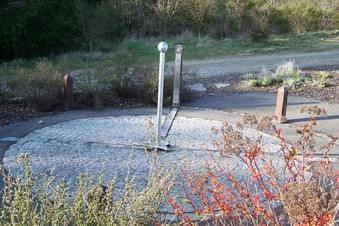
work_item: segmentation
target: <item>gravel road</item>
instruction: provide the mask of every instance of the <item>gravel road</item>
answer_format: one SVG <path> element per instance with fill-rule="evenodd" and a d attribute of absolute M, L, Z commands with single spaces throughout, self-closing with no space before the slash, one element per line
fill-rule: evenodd
<path fill-rule="evenodd" d="M 270 70 L 274 69 L 279 65 L 287 61 L 293 61 L 297 67 L 303 68 L 330 67 L 336 66 L 339 67 L 339 50 L 335 48 L 335 50 L 319 52 L 285 53 L 264 54 L 245 56 L 231 56 L 215 59 L 191 60 L 185 60 L 183 51 L 183 76 L 189 76 L 193 75 L 199 77 L 213 77 L 223 75 L 245 74 L 246 73 L 259 72 L 263 69 Z M 167 65 L 167 73 L 173 73 L 174 62 L 169 62 Z"/>

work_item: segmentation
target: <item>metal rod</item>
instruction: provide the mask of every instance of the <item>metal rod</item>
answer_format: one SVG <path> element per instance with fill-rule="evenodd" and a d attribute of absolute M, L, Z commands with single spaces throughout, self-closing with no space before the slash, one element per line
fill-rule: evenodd
<path fill-rule="evenodd" d="M 166 50 L 167 52 L 168 47 L 167 43 L 163 42 L 162 42 L 158 44 L 158 49 L 160 52 L 159 71 L 158 91 L 158 97 L 157 116 L 157 147 L 161 146 L 160 145 L 161 133 L 161 123 L 163 103 L 163 94 L 164 76 L 164 72 L 165 54 Z"/>

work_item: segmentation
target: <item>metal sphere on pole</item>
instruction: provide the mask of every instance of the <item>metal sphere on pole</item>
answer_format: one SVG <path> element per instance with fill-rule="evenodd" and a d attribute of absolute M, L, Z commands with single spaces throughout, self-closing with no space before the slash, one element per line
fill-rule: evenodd
<path fill-rule="evenodd" d="M 168 46 L 166 42 L 160 42 L 158 45 L 158 49 L 160 53 L 159 70 L 158 92 L 158 97 L 157 116 L 157 134 L 156 132 L 157 138 L 157 143 L 156 145 L 158 150 L 160 149 L 164 150 L 168 150 L 167 146 L 161 144 L 161 123 L 163 103 L 163 94 L 164 78 L 164 74 L 165 54 L 166 50 L 167 52 Z"/>

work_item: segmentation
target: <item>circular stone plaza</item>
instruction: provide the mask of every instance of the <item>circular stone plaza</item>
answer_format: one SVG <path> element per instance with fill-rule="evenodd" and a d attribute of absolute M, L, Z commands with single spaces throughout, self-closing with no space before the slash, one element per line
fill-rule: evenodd
<path fill-rule="evenodd" d="M 1 142 L 8 142 L 12 144 L 6 149 L 3 161 L 6 168 L 11 170 L 13 176 L 24 171 L 20 154 L 28 154 L 30 163 L 34 174 L 53 174 L 56 182 L 69 182 L 69 191 L 74 191 L 76 179 L 80 174 L 87 173 L 94 176 L 102 174 L 104 184 L 116 177 L 116 189 L 123 189 L 128 172 L 136 178 L 136 186 L 141 190 L 146 184 L 146 180 L 151 166 L 149 149 L 153 146 L 155 139 L 154 126 L 156 122 L 155 109 L 136 109 L 116 110 L 109 109 L 101 111 L 70 111 L 54 116 L 37 119 L 1 128 Z M 228 96 L 223 95 L 205 98 L 190 103 L 181 107 L 175 117 L 166 137 L 162 142 L 170 145 L 169 151 L 157 151 L 158 161 L 172 167 L 183 167 L 190 166 L 190 172 L 202 172 L 206 163 L 212 164 L 224 161 L 214 143 L 220 141 L 221 129 L 225 122 L 233 126 L 237 122 L 241 122 L 244 113 L 254 114 L 261 117 L 274 110 L 275 95 L 247 94 Z M 296 110 L 302 106 L 314 106 L 314 100 L 295 98 L 290 98 L 289 102 L 291 106 L 287 116 L 291 123 L 276 125 L 282 129 L 286 139 L 292 143 L 296 141 L 295 128 L 308 121 L 307 117 Z M 263 149 L 274 162 L 279 167 L 279 160 L 275 157 L 279 147 L 279 141 L 274 137 L 251 128 L 244 127 L 241 132 L 253 142 L 262 137 Z M 234 157 L 229 157 L 227 161 L 227 170 L 235 175 L 239 181 L 248 182 L 250 176 L 244 166 Z M 333 117 L 328 119 L 319 117 L 319 132 L 316 133 L 316 140 L 321 144 L 328 142 L 325 135 L 320 130 L 335 130 L 335 123 L 338 123 L 338 117 Z M 328 106 L 328 113 L 339 115 L 339 106 Z M 338 146 L 336 145 L 331 153 L 333 160 L 337 162 L 338 154 Z M 172 190 L 174 196 L 182 192 L 182 187 L 174 186 Z M 167 204 L 160 208 L 160 212 L 171 212 L 171 208 Z M 169 114 L 169 109 L 164 109 L 164 115 Z M 265 105 L 260 101 L 265 100 Z"/>

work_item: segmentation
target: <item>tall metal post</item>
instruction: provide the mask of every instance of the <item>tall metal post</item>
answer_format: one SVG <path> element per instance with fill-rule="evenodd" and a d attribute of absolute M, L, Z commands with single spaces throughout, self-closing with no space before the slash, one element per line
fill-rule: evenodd
<path fill-rule="evenodd" d="M 167 150 L 167 148 L 165 145 L 161 145 L 161 123 L 163 103 L 163 94 L 164 78 L 164 74 L 165 54 L 166 50 L 167 52 L 168 46 L 166 42 L 160 42 L 158 45 L 158 49 L 160 52 L 159 71 L 158 91 L 158 97 L 157 116 L 157 149 L 160 149 Z"/>

